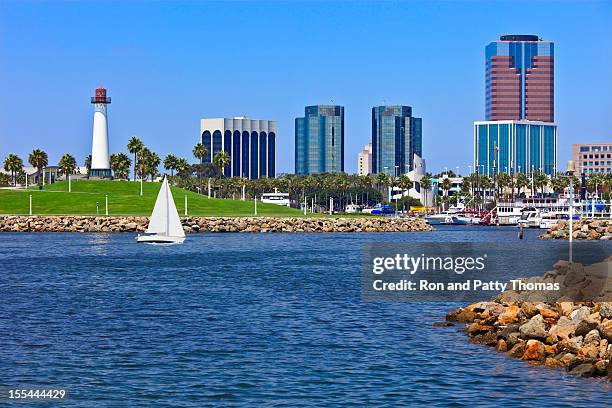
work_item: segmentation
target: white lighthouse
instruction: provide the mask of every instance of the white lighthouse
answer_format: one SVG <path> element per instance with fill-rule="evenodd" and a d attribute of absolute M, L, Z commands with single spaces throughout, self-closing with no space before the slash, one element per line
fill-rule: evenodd
<path fill-rule="evenodd" d="M 91 103 L 94 104 L 94 114 L 93 135 L 91 157 L 91 168 L 89 174 L 90 178 L 111 178 L 110 158 L 109 157 L 108 138 L 107 105 L 111 103 L 111 98 L 106 96 L 106 88 L 97 88 L 95 91 L 95 96 L 91 98 Z"/>

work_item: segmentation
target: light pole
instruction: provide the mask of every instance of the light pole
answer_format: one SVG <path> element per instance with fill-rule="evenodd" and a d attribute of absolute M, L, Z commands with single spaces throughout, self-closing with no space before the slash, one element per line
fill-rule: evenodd
<path fill-rule="evenodd" d="M 397 184 L 398 172 L 399 167 L 400 166 L 396 165 L 394 167 L 394 175 L 392 191 L 394 191 L 395 185 Z M 395 214 L 393 215 L 397 216 L 397 212 L 398 208 L 397 209 L 398 203 L 398 198 L 396 198 L 395 201 Z M 400 195 L 404 196 L 403 195 L 403 191 L 402 193 L 400 188 Z"/>
<path fill-rule="evenodd" d="M 573 220 L 574 200 L 573 183 L 573 179 L 575 171 L 575 166 L 573 160 L 569 160 L 566 172 L 566 175 L 569 179 L 569 191 L 570 195 L 569 200 L 569 253 L 569 262 L 573 264 Z"/>

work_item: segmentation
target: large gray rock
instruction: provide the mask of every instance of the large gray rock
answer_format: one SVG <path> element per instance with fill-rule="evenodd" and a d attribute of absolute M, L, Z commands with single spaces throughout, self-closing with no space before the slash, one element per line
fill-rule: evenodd
<path fill-rule="evenodd" d="M 520 325 L 519 331 L 524 338 L 535 338 L 542 339 L 546 338 L 548 334 L 543 317 L 539 314 L 530 319 L 528 322 L 521 326 Z"/>
<path fill-rule="evenodd" d="M 601 303 L 599 313 L 602 318 L 612 319 L 612 303 L 608 302 L 603 302 L 605 303 Z"/>
<path fill-rule="evenodd" d="M 584 363 L 577 366 L 572 369 L 570 373 L 579 376 L 584 377 L 588 377 L 592 376 L 594 372 L 594 368 L 593 364 L 588 363 Z"/>
<path fill-rule="evenodd" d="M 591 312 L 589 308 L 587 306 L 583 306 L 571 312 L 570 317 L 575 324 L 577 324 L 582 320 L 587 317 L 590 316 Z"/>

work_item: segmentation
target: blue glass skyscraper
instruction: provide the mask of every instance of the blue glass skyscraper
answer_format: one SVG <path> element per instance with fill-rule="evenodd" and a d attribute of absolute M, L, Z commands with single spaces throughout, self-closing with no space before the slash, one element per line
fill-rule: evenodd
<path fill-rule="evenodd" d="M 413 170 L 415 153 L 422 158 L 422 118 L 412 117 L 412 110 L 411 106 L 391 105 L 372 107 L 372 173 L 384 173 L 391 176 L 402 174 Z"/>
<path fill-rule="evenodd" d="M 310 174 L 340 172 L 344 172 L 344 107 L 336 105 L 316 105 L 305 107 L 305 116 L 296 118 L 295 123 L 295 174 Z"/>

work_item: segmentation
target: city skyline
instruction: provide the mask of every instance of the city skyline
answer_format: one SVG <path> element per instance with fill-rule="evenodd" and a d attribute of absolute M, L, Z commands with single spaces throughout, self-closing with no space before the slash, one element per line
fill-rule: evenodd
<path fill-rule="evenodd" d="M 135 134 L 160 155 L 174 153 L 195 161 L 191 154 L 201 117 L 232 117 L 241 115 L 278 120 L 276 174 L 293 172 L 293 120 L 308 104 L 338 104 L 345 107 L 345 172 L 356 173 L 358 152 L 371 140 L 371 106 L 397 104 L 414 106 L 423 120 L 423 155 L 431 172 L 460 166 L 462 173 L 472 161 L 473 121 L 484 118 L 484 46 L 502 34 L 533 33 L 556 44 L 555 121 L 559 125 L 558 154 L 560 164 L 571 158 L 571 144 L 609 141 L 612 122 L 609 114 L 612 104 L 610 71 L 612 46 L 604 40 L 612 35 L 608 22 L 612 9 L 608 2 L 590 2 L 577 7 L 569 2 L 538 4 L 509 2 L 483 3 L 318 3 L 315 9 L 307 3 L 200 3 L 175 5 L 163 3 L 152 9 L 138 3 L 21 3 L 6 1 L 0 7 L 0 87 L 11 97 L 0 100 L 0 156 L 13 152 L 23 157 L 36 146 L 47 151 L 52 164 L 64 153 L 71 152 L 81 165 L 91 148 L 91 108 L 86 101 L 94 87 L 105 86 L 113 95 L 113 107 L 109 117 L 110 152 L 124 151 L 128 139 Z M 398 54 L 387 65 L 379 62 L 397 43 L 380 43 L 372 37 L 396 35 L 410 44 L 410 53 Z M 244 56 L 250 64 L 222 64 L 231 54 L 222 51 L 239 40 L 249 45 Z M 229 31 L 222 29 L 221 19 L 206 19 L 209 15 L 229 16 L 239 10 L 240 25 Z M 100 25 L 99 35 L 83 35 L 94 20 L 114 22 Z M 321 27 L 307 40 L 303 34 L 313 20 Z M 333 35 L 338 40 L 319 48 L 316 44 Z M 257 31 L 252 21 L 258 19 L 269 30 Z M 485 18 L 493 7 L 498 12 L 491 22 Z M 448 33 L 461 36 L 461 41 L 449 41 Z M 529 22 L 516 19 L 529 12 Z M 361 29 L 367 20 L 369 29 Z"/>

